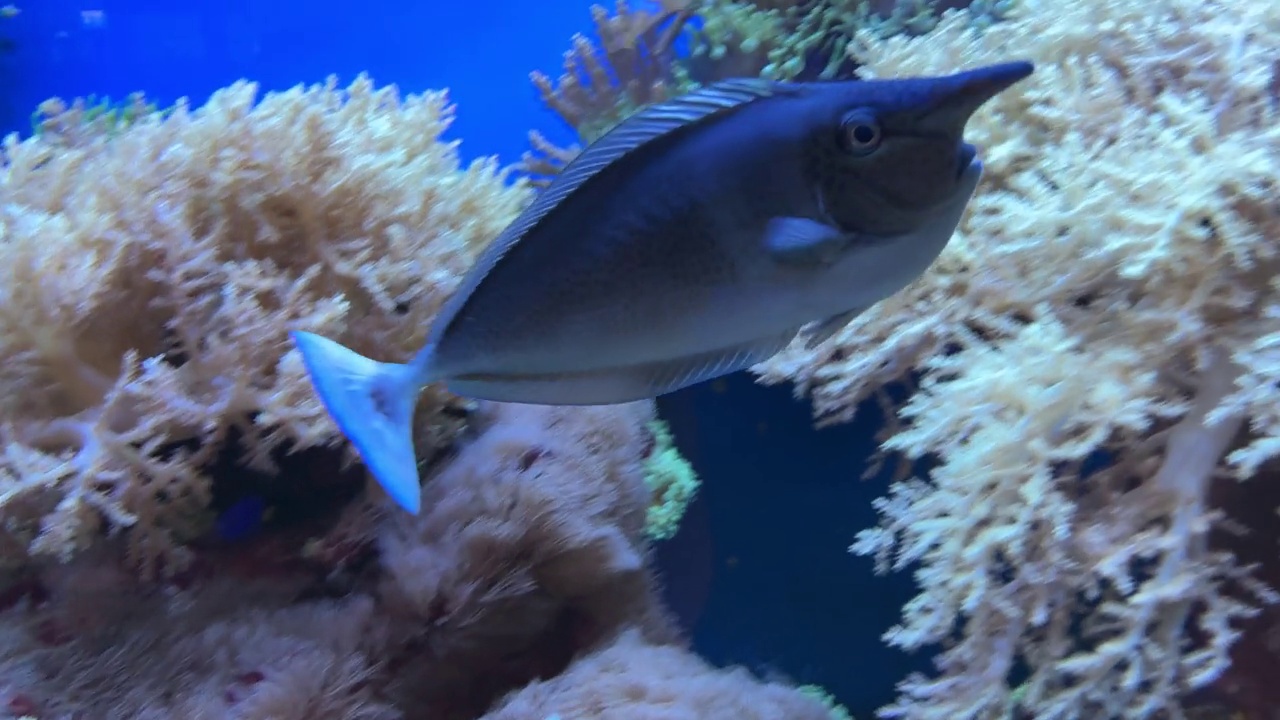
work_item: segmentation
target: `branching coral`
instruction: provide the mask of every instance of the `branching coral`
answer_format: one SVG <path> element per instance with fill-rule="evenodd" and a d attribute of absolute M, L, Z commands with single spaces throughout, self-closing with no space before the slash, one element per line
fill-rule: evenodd
<path fill-rule="evenodd" d="M 820 348 L 792 348 L 758 369 L 764 382 L 795 381 L 823 424 L 850 419 L 859 404 L 896 380 L 917 385 L 884 449 L 934 466 L 927 476 L 900 482 L 877 504 L 883 523 L 860 535 L 852 550 L 877 557 L 881 569 L 914 567 L 920 590 L 886 640 L 907 650 L 941 645 L 937 677 L 912 676 L 885 716 L 911 718 L 1035 716 L 1039 718 L 1179 716 L 1184 697 L 1222 675 L 1243 621 L 1277 597 L 1241 563 L 1209 542 L 1210 530 L 1227 526 L 1208 500 L 1211 483 L 1258 476 L 1263 463 L 1280 454 L 1280 372 L 1275 339 L 1280 331 L 1280 207 L 1276 201 L 1280 170 L 1280 5 L 1242 0 L 1106 0 L 1069 4 L 1022 0 L 1016 16 L 978 32 L 964 12 L 951 15 L 926 36 L 883 38 L 864 32 L 850 45 L 868 76 L 940 73 L 1017 56 L 1037 61 L 1037 73 L 1025 90 L 998 98 L 970 123 L 970 135 L 985 155 L 989 172 L 959 233 L 932 269 L 911 288 L 873 308 Z"/>
<path fill-rule="evenodd" d="M 69 145 L 82 145 L 112 134 L 131 125 L 138 120 L 163 112 L 153 103 L 146 100 L 144 93 L 134 92 L 121 103 L 112 102 L 109 98 L 77 98 L 69 104 L 60 98 L 51 98 L 40 104 L 31 116 L 32 134 L 45 134 L 47 141 Z"/>
<path fill-rule="evenodd" d="M 13 563 L 29 553 L 66 557 L 104 531 L 127 530 L 134 561 L 147 573 L 181 567 L 180 544 L 199 528 L 211 494 L 207 466 L 223 451 L 237 452 L 243 468 L 271 471 L 274 453 L 337 444 L 340 436 L 316 400 L 285 334 L 291 328 L 315 330 L 379 357 L 404 356 L 420 342 L 433 314 L 478 250 L 512 217 L 526 197 L 522 186 L 509 186 L 491 159 L 460 168 L 455 145 L 442 139 L 453 110 L 440 92 L 401 100 L 393 88 L 377 89 L 363 76 L 342 91 L 334 83 L 267 95 L 255 103 L 257 87 L 244 81 L 214 95 L 204 107 L 133 117 L 128 125 L 97 133 L 74 115 L 48 118 L 39 137 L 5 139 L 0 166 L 0 485 L 0 557 Z M 459 421 L 441 412 L 456 401 L 433 389 L 426 397 L 417 424 L 424 456 L 456 432 Z"/>
<path fill-rule="evenodd" d="M 673 44 L 692 12 L 692 0 L 660 0 L 656 9 L 635 9 L 625 0 L 616 0 L 615 12 L 611 15 L 602 5 L 593 5 L 590 9 L 599 39 L 599 47 L 584 35 L 574 35 L 571 50 L 565 53 L 563 75 L 556 81 L 536 70 L 530 76 L 543 101 L 586 142 L 592 141 L 632 112 L 650 103 L 663 100 L 680 90 L 671 71 L 675 55 Z M 552 176 L 577 153 L 575 149 L 558 148 L 536 131 L 529 133 L 533 151 L 523 158 L 523 170 L 534 176 Z"/>
<path fill-rule="evenodd" d="M 620 634 L 612 644 L 575 662 L 561 676 L 530 685 L 506 699 L 481 720 L 524 720 L 528 718 L 559 718 L 581 720 L 643 720 L 656 717 L 719 720 L 831 720 L 838 717 L 824 701 L 787 686 L 754 682 L 744 669 L 727 671 L 710 668 L 704 661 L 678 647 L 649 643 L 637 633 L 631 631 Z"/>
<path fill-rule="evenodd" d="M 977 1 L 963 0 L 807 0 L 799 3 L 770 0 L 707 0 L 698 6 L 698 23 L 693 24 L 689 57 L 681 59 L 691 77 L 704 82 L 730 77 L 758 75 L 771 78 L 809 80 L 848 77 L 857 70 L 857 58 L 850 48 L 860 32 L 878 37 L 921 34 L 933 29 L 945 11 L 970 6 L 970 19 L 980 27 L 1001 20 L 1014 5 L 1014 0 Z"/>

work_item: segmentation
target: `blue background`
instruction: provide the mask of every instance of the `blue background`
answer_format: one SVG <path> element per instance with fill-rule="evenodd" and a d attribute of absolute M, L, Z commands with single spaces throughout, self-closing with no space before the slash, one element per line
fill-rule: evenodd
<path fill-rule="evenodd" d="M 197 106 L 214 90 L 243 77 L 259 81 L 265 91 L 321 81 L 332 72 L 344 83 L 366 70 L 378 84 L 396 83 L 405 93 L 448 87 L 459 112 L 453 132 L 467 158 L 497 153 L 505 164 L 517 161 L 527 146 L 527 130 L 537 128 L 559 143 L 572 140 L 572 133 L 541 105 L 527 75 L 536 68 L 556 77 L 573 33 L 592 30 L 585 0 L 491 0 L 485 3 L 439 2 L 300 3 L 295 0 L 229 0 L 189 4 L 143 0 L 18 0 L 19 16 L 0 20 L 0 94 L 0 130 L 28 132 L 30 110 L 49 96 L 108 95 L 117 100 L 138 89 L 163 106 L 185 95 Z M 870 561 L 846 552 L 857 530 L 875 523 L 870 500 L 884 491 L 884 479 L 860 481 L 864 460 L 872 450 L 876 413 L 869 409 L 862 422 L 819 432 L 811 429 L 808 405 L 794 400 L 788 387 L 762 388 L 741 374 L 660 399 L 660 408 L 706 485 L 678 536 L 661 547 L 659 558 L 670 601 L 691 630 L 697 649 L 717 664 L 742 663 L 762 674 L 824 685 L 864 719 L 892 698 L 894 682 L 924 661 L 884 647 L 879 639 L 911 592 L 909 576 L 874 577 Z M 84 22 L 82 11 L 101 11 L 101 25 Z"/>
<path fill-rule="evenodd" d="M 39 102 L 53 95 L 69 98 L 93 93 L 120 99 L 139 89 L 162 106 L 184 96 L 198 106 L 215 90 L 243 77 L 258 81 L 265 90 L 284 89 L 299 83 L 321 82 L 332 73 L 344 84 L 366 70 L 379 85 L 394 83 L 407 93 L 448 87 L 460 110 L 454 136 L 464 138 L 463 151 L 469 157 L 497 153 L 505 164 L 517 161 L 526 146 L 527 130 L 536 125 L 560 141 L 573 135 L 540 106 L 527 74 L 537 68 L 556 77 L 572 34 L 592 29 L 586 3 L 563 0 L 476 2 L 298 2 L 294 0 L 217 0 L 186 3 L 154 0 L 11 0 L 21 11 L 17 17 L 0 20 L 0 37 L 14 41 L 12 51 L 0 53 L 0 130 L 28 132 L 30 113 Z M 97 28 L 81 19 L 84 11 L 101 11 L 104 21 Z"/>

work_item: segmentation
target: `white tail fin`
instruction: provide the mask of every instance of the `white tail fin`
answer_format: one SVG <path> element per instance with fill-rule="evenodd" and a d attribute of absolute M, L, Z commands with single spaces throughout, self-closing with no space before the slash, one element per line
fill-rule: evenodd
<path fill-rule="evenodd" d="M 291 336 L 300 353 L 314 388 L 331 417 L 357 450 L 370 472 L 392 498 L 407 511 L 416 515 L 420 511 L 421 493 L 412 433 L 412 419 L 420 388 L 410 366 L 374 361 L 332 340 L 308 332 L 292 332 Z"/>

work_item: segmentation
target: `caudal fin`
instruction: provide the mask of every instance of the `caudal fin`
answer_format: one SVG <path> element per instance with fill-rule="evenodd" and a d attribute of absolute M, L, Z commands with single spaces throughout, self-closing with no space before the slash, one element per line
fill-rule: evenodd
<path fill-rule="evenodd" d="M 307 332 L 292 332 L 291 336 L 300 353 L 314 388 L 331 417 L 358 451 L 368 469 L 387 492 L 402 507 L 414 515 L 419 512 L 421 500 L 419 479 L 412 435 L 412 420 L 419 389 L 410 366 L 374 361 L 332 340 Z"/>

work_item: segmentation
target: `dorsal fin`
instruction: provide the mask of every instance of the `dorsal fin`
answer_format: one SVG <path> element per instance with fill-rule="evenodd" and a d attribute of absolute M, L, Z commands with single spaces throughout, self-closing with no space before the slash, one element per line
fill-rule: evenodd
<path fill-rule="evenodd" d="M 757 78 L 740 78 L 713 83 L 676 98 L 647 106 L 624 120 L 574 158 L 534 200 L 481 254 L 463 281 L 443 307 L 431 332 L 432 339 L 438 339 L 471 293 L 516 243 L 567 198 L 605 168 L 650 143 L 679 129 L 692 126 L 756 100 L 790 90 L 794 85 Z"/>
<path fill-rule="evenodd" d="M 778 92 L 785 85 L 763 79 L 742 78 L 723 81 L 705 86 L 680 97 L 647 106 L 624 120 L 573 159 L 531 205 L 504 233 L 521 236 L 540 221 L 552 209 L 602 170 L 651 142 L 676 130 L 702 122 L 716 115 Z"/>

